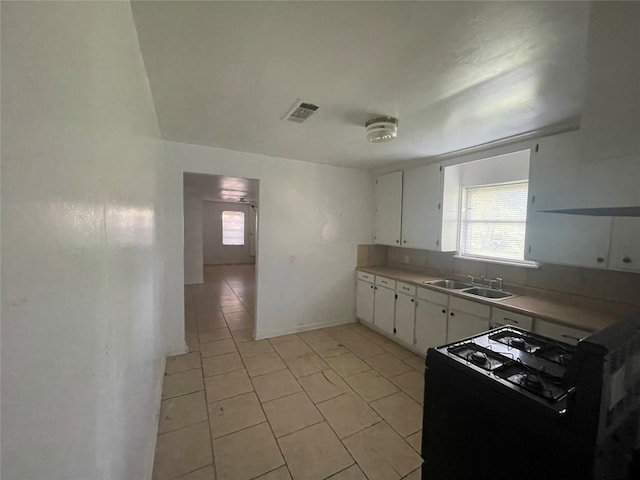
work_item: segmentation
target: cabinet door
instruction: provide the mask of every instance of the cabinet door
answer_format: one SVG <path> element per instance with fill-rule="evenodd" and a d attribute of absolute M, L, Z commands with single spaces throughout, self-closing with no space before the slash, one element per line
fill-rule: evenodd
<path fill-rule="evenodd" d="M 415 335 L 415 341 L 416 349 L 422 353 L 426 353 L 428 348 L 440 346 L 445 344 L 447 340 L 447 312 L 446 307 L 438 304 L 422 300 L 418 300 L 416 308 Z"/>
<path fill-rule="evenodd" d="M 536 319 L 534 322 L 534 332 L 544 336 L 564 342 L 573 345 L 577 344 L 578 340 L 588 336 L 591 332 L 575 328 L 565 326 L 544 320 Z"/>
<path fill-rule="evenodd" d="M 402 171 L 399 171 L 377 177 L 376 181 L 375 192 L 376 210 L 374 243 L 395 246 L 400 246 L 402 198 L 402 187 L 403 175 Z"/>
<path fill-rule="evenodd" d="M 640 271 L 640 218 L 626 217 L 613 218 L 613 223 L 611 241 L 611 249 L 609 263 L 609 269 L 635 271 Z"/>
<path fill-rule="evenodd" d="M 375 287 L 374 325 L 389 335 L 393 335 L 395 308 L 395 291 L 393 290 L 382 287 Z"/>
<path fill-rule="evenodd" d="M 361 320 L 367 323 L 373 323 L 374 303 L 374 285 L 370 283 L 361 280 L 357 280 L 356 312 L 356 317 Z"/>
<path fill-rule="evenodd" d="M 470 336 L 489 330 L 489 319 L 479 317 L 458 311 L 450 311 L 449 315 L 447 333 L 447 343 L 451 343 Z"/>
<path fill-rule="evenodd" d="M 611 219 L 607 217 L 572 215 L 546 212 L 546 210 L 581 207 L 585 205 L 575 204 L 580 193 L 579 178 L 581 152 L 579 131 L 543 138 L 538 144 L 538 151 L 532 153 L 531 159 L 529 185 L 529 199 L 525 245 L 525 258 L 541 262 L 601 268 L 606 268 L 609 246 Z"/>
<path fill-rule="evenodd" d="M 604 217 L 584 216 L 539 212 L 535 212 L 527 224 L 525 259 L 548 263 L 599 268 L 606 268 L 609 248 L 611 218 Z"/>
<path fill-rule="evenodd" d="M 395 337 L 409 345 L 413 345 L 414 341 L 415 308 L 415 298 L 409 295 L 398 293 L 396 302 L 394 332 L 395 330 Z"/>
<path fill-rule="evenodd" d="M 432 164 L 404 171 L 402 213 L 402 246 L 412 248 L 439 250 L 439 211 L 440 193 L 442 173 L 438 164 Z"/>

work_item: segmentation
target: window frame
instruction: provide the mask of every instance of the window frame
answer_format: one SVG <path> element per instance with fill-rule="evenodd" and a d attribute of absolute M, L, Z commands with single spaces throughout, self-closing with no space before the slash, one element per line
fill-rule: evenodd
<path fill-rule="evenodd" d="M 221 214 L 221 242 L 222 246 L 246 246 L 246 227 L 247 229 L 246 220 L 246 216 L 245 212 L 237 210 L 223 210 Z M 225 214 L 242 215 L 242 243 L 225 243 Z"/>
<path fill-rule="evenodd" d="M 526 184 L 528 190 L 529 184 L 529 178 L 526 179 L 495 183 L 460 186 L 460 194 L 458 218 L 458 251 L 456 257 L 466 259 L 493 263 L 519 266 L 521 267 L 538 268 L 539 264 L 534 261 L 527 260 L 524 258 L 526 251 L 526 234 L 528 214 L 528 195 L 525 195 L 525 216 L 523 222 L 511 222 L 516 224 L 524 223 L 524 233 L 522 259 L 518 258 L 510 258 L 468 253 L 463 251 L 463 224 L 467 223 L 465 211 L 468 205 L 465 190 L 506 186 L 521 184 Z M 488 224 L 493 222 L 484 222 Z"/>

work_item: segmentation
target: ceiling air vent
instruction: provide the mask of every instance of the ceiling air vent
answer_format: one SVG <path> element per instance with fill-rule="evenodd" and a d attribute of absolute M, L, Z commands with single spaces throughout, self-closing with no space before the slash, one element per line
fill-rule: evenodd
<path fill-rule="evenodd" d="M 302 102 L 299 100 L 297 100 L 293 107 L 287 114 L 285 117 L 287 120 L 294 121 L 300 123 L 304 122 L 308 118 L 319 108 L 318 106 L 313 104 Z"/>

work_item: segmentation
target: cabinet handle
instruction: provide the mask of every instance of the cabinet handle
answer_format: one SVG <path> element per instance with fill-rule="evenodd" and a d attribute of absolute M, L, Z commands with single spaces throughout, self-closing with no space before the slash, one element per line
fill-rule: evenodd
<path fill-rule="evenodd" d="M 446 310 L 444 309 L 442 309 L 442 313 L 445 314 L 446 314 Z"/>
<path fill-rule="evenodd" d="M 396 240 L 396 243 L 399 243 L 399 240 Z"/>
<path fill-rule="evenodd" d="M 503 317 L 503 321 L 504 320 L 508 322 L 512 322 L 517 324 L 520 323 L 516 320 L 511 319 L 507 317 Z"/>
<path fill-rule="evenodd" d="M 402 242 L 405 244 L 408 242 L 405 240 Z"/>
<path fill-rule="evenodd" d="M 632 259 L 629 257 L 624 257 L 622 260 L 623 263 L 627 264 L 632 263 Z"/>
<path fill-rule="evenodd" d="M 604 258 L 602 257 L 597 257 L 597 261 L 598 263 L 602 263 L 604 262 Z"/>
<path fill-rule="evenodd" d="M 411 302 L 414 302 L 414 299 L 412 297 Z"/>
<path fill-rule="evenodd" d="M 375 287 L 372 285 L 369 287 L 373 289 Z"/>
<path fill-rule="evenodd" d="M 453 311 L 452 313 L 451 311 L 450 316 L 454 317 L 452 316 L 455 316 Z"/>

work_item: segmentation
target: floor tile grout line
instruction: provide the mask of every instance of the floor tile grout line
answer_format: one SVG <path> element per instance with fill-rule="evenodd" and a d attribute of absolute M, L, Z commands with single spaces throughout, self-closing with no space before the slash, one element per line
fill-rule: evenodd
<path fill-rule="evenodd" d="M 248 375 L 250 382 L 254 390 L 255 394 L 258 399 L 258 403 L 270 431 L 272 435 L 285 466 L 287 466 L 288 471 L 288 464 L 284 455 L 281 448 L 277 438 L 276 437 L 272 427 L 268 419 L 268 417 L 265 411 L 261 400 L 259 397 L 254 385 L 252 377 Z M 245 360 L 240 357 L 245 366 L 245 370 L 247 368 Z M 301 390 L 302 390 L 302 386 L 298 384 Z M 262 474 L 267 473 L 266 471 Z M 248 371 L 247 369 L 247 375 Z"/>
<path fill-rule="evenodd" d="M 209 405 L 205 382 L 204 381 L 204 368 L 202 355 L 200 353 L 200 361 L 202 370 L 203 380 L 205 407 L 206 414 L 207 420 L 208 431 L 210 443 L 210 447 L 212 462 L 215 477 L 219 476 L 218 475 L 215 459 L 215 455 L 213 443 L 212 426 L 210 419 L 209 412 Z"/>
<path fill-rule="evenodd" d="M 203 420 L 187 425 L 185 425 L 181 427 L 175 429 L 160 433 L 158 433 L 157 437 L 173 433 L 192 427 L 205 423 L 209 424 L 208 423 L 208 420 Z"/>

